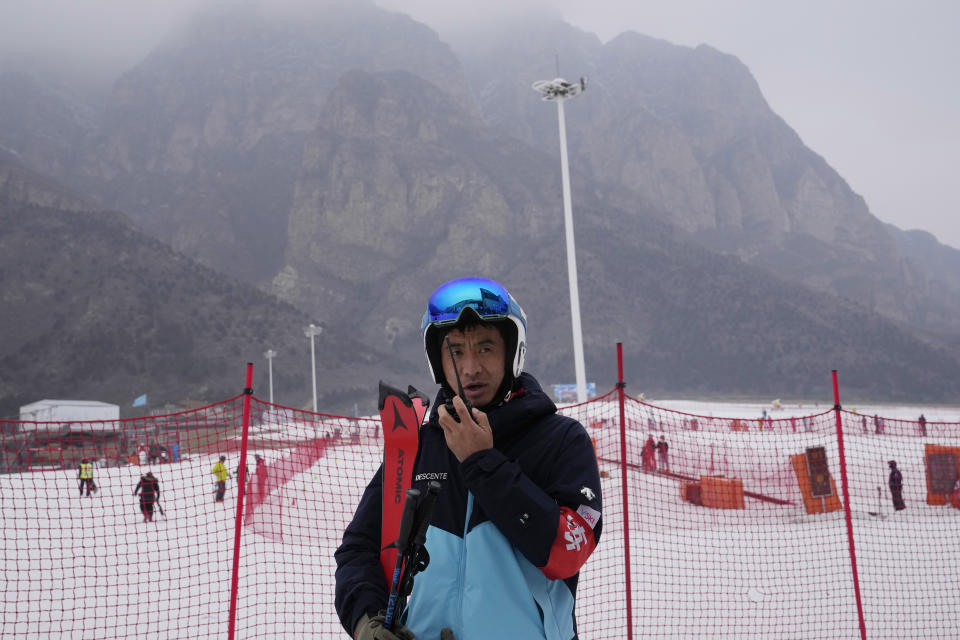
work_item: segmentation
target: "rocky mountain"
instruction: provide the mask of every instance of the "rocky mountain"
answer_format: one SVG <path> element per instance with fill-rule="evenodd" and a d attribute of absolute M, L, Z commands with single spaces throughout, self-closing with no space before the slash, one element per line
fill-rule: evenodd
<path fill-rule="evenodd" d="M 404 15 L 385 12 L 364 1 L 333 0 L 322 3 L 320 13 L 289 7 L 274 10 L 269 3 L 253 4 L 205 13 L 116 82 L 101 132 L 90 143 L 78 175 L 66 178 L 100 195 L 106 204 L 129 213 L 146 230 L 199 260 L 259 284 L 269 281 L 278 269 L 277 259 L 284 248 L 285 223 L 306 135 L 317 126 L 322 107 L 344 71 L 355 68 L 370 70 L 406 69 L 439 86 L 465 109 L 471 108 L 458 61 L 434 33 Z"/>
<path fill-rule="evenodd" d="M 60 286 L 109 297 L 103 308 L 124 309 L 122 302 L 162 290 L 174 332 L 118 330 L 90 334 L 88 344 L 122 335 L 126 346 L 151 336 L 150 354 L 163 355 L 162 341 L 172 341 L 197 364 L 192 378 L 173 360 L 158 359 L 137 374 L 184 398 L 229 368 L 225 354 L 244 353 L 256 361 L 279 331 L 292 353 L 307 355 L 301 328 L 307 317 L 324 322 L 329 336 L 320 386 L 338 399 L 359 397 L 380 378 L 427 387 L 418 327 L 425 299 L 436 283 L 479 272 L 504 281 L 523 304 L 531 320 L 529 366 L 546 384 L 573 379 L 555 108 L 541 102 L 529 83 L 555 75 L 555 51 L 567 67 L 588 75 L 588 93 L 567 106 L 587 374 L 603 390 L 615 381 L 614 344 L 624 342 L 631 391 L 829 397 L 829 369 L 840 369 L 846 393 L 870 398 L 945 400 L 960 388 L 960 337 L 951 277 L 953 249 L 931 252 L 880 224 L 837 174 L 770 110 L 750 74 L 736 59 L 704 46 L 693 50 L 629 33 L 607 44 L 558 20 L 506 25 L 448 43 L 423 25 L 365 2 L 329 1 L 316 13 L 275 12 L 255 2 L 207 13 L 117 80 L 104 108 L 79 103 L 55 87 L 0 75 L 0 143 L 35 172 L 55 177 L 95 206 L 61 209 L 62 203 L 22 194 L 6 200 L 10 225 L 0 239 L 61 268 L 3 271 L 13 301 L 25 282 L 60 293 L 42 304 L 23 299 L 28 328 L 57 304 L 80 304 Z M 87 312 L 69 305 L 57 330 L 47 324 L 2 348 L 14 371 L 58 355 L 52 345 L 79 330 L 65 319 Z M 97 262 L 77 255 L 73 272 L 55 254 L 71 233 L 102 249 Z M 109 246 L 133 245 L 109 270 L 138 276 L 101 286 Z M 123 324 L 151 314 L 145 300 L 137 312 L 116 312 Z M 120 214 L 84 213 L 93 209 L 119 210 L 156 240 L 135 231 Z M 43 385 L 40 369 L 30 369 L 20 387 Z M 258 318 L 227 334 L 219 329 L 246 316 Z M 288 386 L 304 391 L 305 376 L 293 374 Z M 54 241 L 28 245 L 33 234 Z M 26 259 L 15 251 L 2 261 Z"/>
<path fill-rule="evenodd" d="M 587 93 L 566 105 L 571 166 L 604 184 L 620 186 L 635 193 L 639 201 L 713 250 L 732 254 L 790 280 L 856 300 L 889 317 L 920 328 L 949 333 L 960 333 L 960 297 L 942 295 L 934 265 L 907 256 L 883 223 L 873 216 L 864 202 L 820 156 L 805 146 L 793 130 L 770 109 L 749 70 L 737 59 L 705 45 L 692 49 L 635 33 L 625 33 L 606 44 L 560 20 L 518 20 L 503 29 L 471 34 L 451 43 L 474 82 L 478 104 L 487 122 L 532 145 L 559 154 L 553 109 L 530 98 L 530 79 L 549 79 L 556 74 L 553 57 L 543 53 L 556 51 L 566 73 L 587 76 Z"/>
<path fill-rule="evenodd" d="M 147 391 L 153 407 L 170 402 L 223 400 L 242 391 L 245 362 L 261 363 L 266 347 L 276 351 L 274 384 L 278 400 L 300 407 L 311 395 L 309 342 L 302 334 L 311 317 L 255 288 L 202 265 L 136 229 L 123 214 L 85 209 L 84 203 L 51 180 L 19 167 L 7 157 L 0 159 L 0 298 L 4 305 L 3 338 L 0 342 L 0 416 L 16 415 L 18 406 L 43 397 L 88 397 L 118 403 L 126 409 L 133 398 Z M 378 376 L 397 377 L 406 364 L 362 345 L 352 337 L 330 330 L 316 338 L 317 359 L 325 371 L 325 385 L 318 391 L 324 407 L 346 410 L 375 396 Z M 266 399 L 267 370 L 258 364 L 255 368 L 255 388 Z"/>

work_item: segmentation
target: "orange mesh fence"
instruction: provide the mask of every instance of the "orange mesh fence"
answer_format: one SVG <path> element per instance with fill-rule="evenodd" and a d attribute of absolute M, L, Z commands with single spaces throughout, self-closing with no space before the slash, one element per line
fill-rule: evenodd
<path fill-rule="evenodd" d="M 561 410 L 584 423 L 595 445 L 603 483 L 603 532 L 600 545 L 580 575 L 577 610 L 580 638 L 813 638 L 861 636 L 856 594 L 859 589 L 867 637 L 956 638 L 956 611 L 960 610 L 959 508 L 952 505 L 960 448 L 960 423 L 932 421 L 923 425 L 900 416 L 885 417 L 878 432 L 871 416 L 843 411 L 844 459 L 840 460 L 835 411 L 781 417 L 725 415 L 725 406 L 689 403 L 684 412 L 626 397 L 621 411 L 616 390 L 596 400 Z M 252 399 L 249 428 L 242 430 L 242 395 L 219 404 L 177 414 L 93 423 L 2 422 L 0 502 L 4 571 L 0 638 L 227 638 L 236 520 L 242 518 L 234 627 L 237 638 L 345 638 L 333 607 L 333 554 L 363 490 L 379 466 L 382 449 L 379 420 L 311 413 Z M 148 521 L 134 488 L 149 469 L 158 480 L 161 492 Z M 887 461 L 897 460 L 905 509 L 895 511 Z M 225 455 L 224 500 L 219 502 L 214 466 Z M 90 461 L 94 491 L 80 480 L 82 460 Z M 845 471 L 850 501 L 843 501 L 841 468 Z M 825 508 L 829 500 L 844 505 L 840 510 Z M 246 500 L 237 501 L 242 476 Z M 851 531 L 858 579 L 854 581 Z"/>

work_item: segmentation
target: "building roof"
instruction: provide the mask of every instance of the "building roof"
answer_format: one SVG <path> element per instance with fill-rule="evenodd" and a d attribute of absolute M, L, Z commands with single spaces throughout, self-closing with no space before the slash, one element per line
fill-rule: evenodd
<path fill-rule="evenodd" d="M 51 406 L 78 406 L 101 407 L 118 407 L 119 405 L 100 401 L 82 400 L 43 399 L 21 406 L 21 410 Z"/>

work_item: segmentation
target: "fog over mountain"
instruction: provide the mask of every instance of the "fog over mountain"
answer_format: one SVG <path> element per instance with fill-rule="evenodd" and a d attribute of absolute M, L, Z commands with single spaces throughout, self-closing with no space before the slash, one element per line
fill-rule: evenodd
<path fill-rule="evenodd" d="M 960 163 L 960 122 L 953 116 L 960 108 L 960 87 L 944 80 L 952 75 L 951 62 L 960 56 L 960 45 L 950 30 L 960 17 L 960 6 L 949 0 L 929 0 L 920 7 L 890 0 L 852 0 L 839 4 L 821 0 L 795 5 L 748 0 L 717 3 L 706 0 L 680 0 L 676 2 L 601 0 L 587 4 L 573 0 L 492 0 L 468 12 L 463 4 L 434 0 L 376 0 L 379 6 L 408 14 L 453 39 L 457 34 L 482 31 L 487 24 L 531 13 L 556 14 L 607 42 L 625 31 L 633 31 L 688 46 L 707 44 L 740 58 L 758 80 L 774 110 L 786 119 L 809 147 L 816 150 L 847 179 L 854 191 L 864 196 L 873 214 L 904 229 L 922 228 L 935 234 L 941 242 L 960 248 L 960 196 L 951 188 L 950 168 Z M 88 80 L 104 85 L 138 62 L 170 32 L 187 23 L 195 10 L 236 3 L 231 0 L 176 0 L 144 6 L 113 0 L 89 0 L 85 2 L 10 0 L 0 4 L 0 68 L 40 66 L 71 69 L 62 79 L 76 81 L 79 72 Z M 302 6 L 322 7 L 325 3 L 309 0 L 279 0 L 268 5 L 291 12 Z M 563 73 L 577 77 L 581 72 L 563 64 Z M 552 61 L 555 52 L 543 52 Z"/>

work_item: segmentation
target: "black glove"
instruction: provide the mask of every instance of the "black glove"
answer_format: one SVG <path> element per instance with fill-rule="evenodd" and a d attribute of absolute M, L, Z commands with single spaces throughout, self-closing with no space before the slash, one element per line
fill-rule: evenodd
<path fill-rule="evenodd" d="M 389 630 L 385 628 L 385 611 L 381 610 L 378 615 L 372 618 L 365 613 L 358 623 L 354 633 L 355 640 L 414 640 L 414 634 L 407 628 L 395 621 L 393 629 Z"/>

